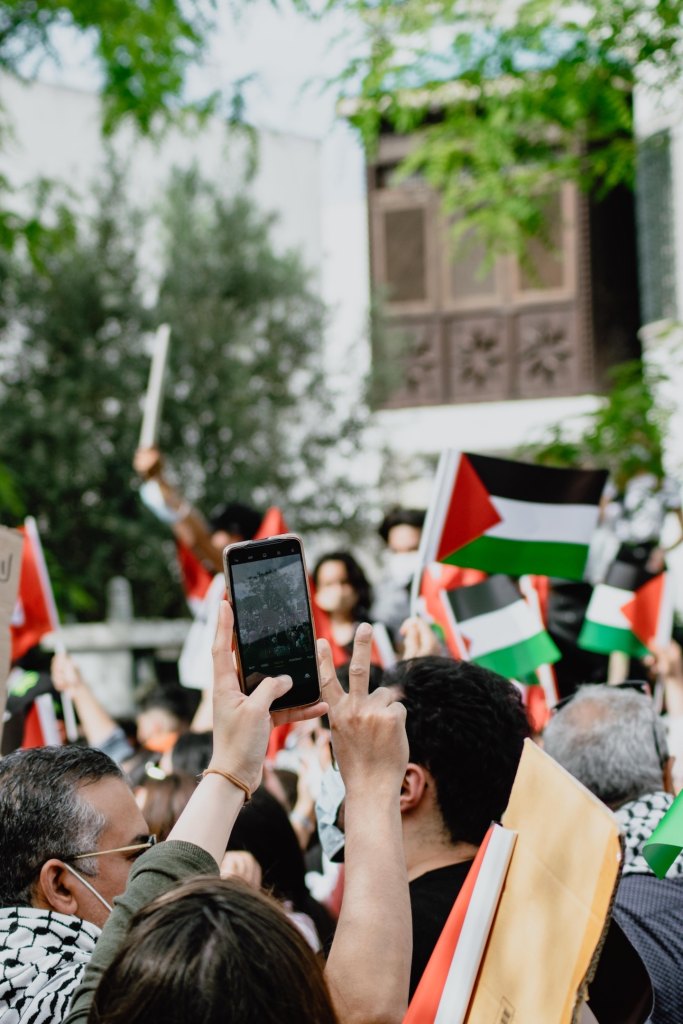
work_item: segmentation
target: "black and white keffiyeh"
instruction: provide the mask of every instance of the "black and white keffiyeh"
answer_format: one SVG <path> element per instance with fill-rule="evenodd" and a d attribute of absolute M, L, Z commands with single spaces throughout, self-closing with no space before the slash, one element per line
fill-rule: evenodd
<path fill-rule="evenodd" d="M 623 874 L 643 874 L 654 875 L 642 854 L 642 848 L 673 802 L 673 797 L 663 791 L 657 791 L 642 796 L 621 806 L 615 813 L 621 827 L 625 835 L 625 854 Z M 683 857 L 678 857 L 667 874 L 668 878 L 683 877 Z"/>
<path fill-rule="evenodd" d="M 95 925 L 77 918 L 34 908 L 15 907 L 0 909 L 0 1021 L 5 1024 L 57 1024 L 65 1018 L 73 995 L 81 980 L 83 972 L 93 953 L 100 931 Z"/>

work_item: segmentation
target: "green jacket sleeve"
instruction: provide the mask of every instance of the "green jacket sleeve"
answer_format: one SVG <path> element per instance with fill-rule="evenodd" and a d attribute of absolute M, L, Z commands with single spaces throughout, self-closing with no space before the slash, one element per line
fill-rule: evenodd
<path fill-rule="evenodd" d="M 114 909 L 101 934 L 91 961 L 86 970 L 81 984 L 76 991 L 65 1024 L 83 1024 L 87 1021 L 96 988 L 102 975 L 117 954 L 126 937 L 132 916 L 140 909 L 159 895 L 175 887 L 179 882 L 197 875 L 218 874 L 218 867 L 212 856 L 199 847 L 189 843 L 177 841 L 166 841 L 152 848 L 140 857 L 133 868 L 125 892 L 114 900 Z"/>

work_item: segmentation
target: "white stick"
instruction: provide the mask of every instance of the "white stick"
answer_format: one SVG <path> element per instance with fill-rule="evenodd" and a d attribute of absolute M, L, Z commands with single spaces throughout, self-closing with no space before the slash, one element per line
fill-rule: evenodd
<path fill-rule="evenodd" d="M 55 635 L 55 652 L 60 653 L 66 653 L 66 647 L 62 632 L 58 613 L 36 522 L 34 518 L 30 516 L 25 519 L 26 535 L 32 545 L 36 562 L 36 568 L 41 579 L 42 588 Z M 78 738 L 78 731 L 74 708 L 71 698 L 66 694 L 62 694 L 62 703 L 66 733 L 70 742 L 75 742 Z"/>
<path fill-rule="evenodd" d="M 148 448 L 156 445 L 158 436 L 163 399 L 163 391 L 170 336 L 170 325 L 162 324 L 157 331 L 155 337 L 147 389 L 144 402 L 143 418 L 139 442 L 140 447 Z"/>
<path fill-rule="evenodd" d="M 425 567 L 436 559 L 436 547 L 435 534 L 441 532 L 448 507 L 447 483 L 456 479 L 460 457 L 460 452 L 448 449 L 441 452 L 431 497 L 423 527 L 418 555 L 418 568 L 413 578 L 410 596 L 410 617 L 419 614 L 419 601 L 422 576 Z"/>

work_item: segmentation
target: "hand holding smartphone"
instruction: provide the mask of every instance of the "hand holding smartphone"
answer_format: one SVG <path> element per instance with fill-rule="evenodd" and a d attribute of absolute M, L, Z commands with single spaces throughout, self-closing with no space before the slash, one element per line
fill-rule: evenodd
<path fill-rule="evenodd" d="M 286 674 L 292 676 L 293 686 L 287 694 L 273 703 L 272 711 L 308 706 L 320 700 L 320 687 L 308 579 L 301 540 L 293 533 L 257 541 L 245 541 L 224 548 L 223 557 L 227 591 L 233 608 L 238 674 L 243 691 L 249 695 L 265 677 Z"/>

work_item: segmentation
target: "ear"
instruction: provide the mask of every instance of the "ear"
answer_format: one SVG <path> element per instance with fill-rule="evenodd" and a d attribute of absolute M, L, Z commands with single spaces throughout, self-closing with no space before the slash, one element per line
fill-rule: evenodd
<path fill-rule="evenodd" d="M 674 787 L 673 777 L 674 757 L 669 757 L 665 763 L 663 769 L 663 787 L 665 792 L 674 796 L 676 795 L 676 791 Z"/>
<path fill-rule="evenodd" d="M 422 766 L 410 762 L 407 766 L 401 787 L 400 800 L 401 814 L 416 809 L 422 801 L 426 790 L 429 784 L 429 775 Z"/>
<path fill-rule="evenodd" d="M 54 858 L 45 862 L 41 869 L 36 895 L 36 901 L 47 909 L 51 909 L 59 913 L 71 916 L 78 915 L 79 911 L 79 904 L 76 894 L 76 888 L 77 881 L 65 867 L 62 861 Z"/>

